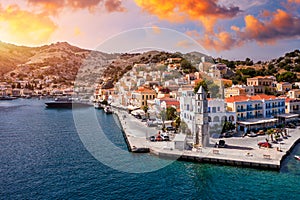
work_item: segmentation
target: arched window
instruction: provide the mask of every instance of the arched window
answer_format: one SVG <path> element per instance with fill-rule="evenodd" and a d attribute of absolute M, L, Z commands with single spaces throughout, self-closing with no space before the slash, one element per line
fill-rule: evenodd
<path fill-rule="evenodd" d="M 220 117 L 216 116 L 213 118 L 213 122 L 219 122 L 219 118 Z"/>
<path fill-rule="evenodd" d="M 223 122 L 227 121 L 227 117 L 225 116 L 224 115 L 221 119 L 222 123 Z"/>

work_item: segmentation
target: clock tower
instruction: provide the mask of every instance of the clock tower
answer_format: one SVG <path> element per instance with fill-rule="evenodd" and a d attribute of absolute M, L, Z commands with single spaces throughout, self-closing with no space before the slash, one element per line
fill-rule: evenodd
<path fill-rule="evenodd" d="M 205 92 L 203 87 L 201 86 L 200 85 L 198 92 L 196 93 L 195 104 L 195 124 L 196 126 L 194 136 L 194 141 L 196 145 L 199 145 L 203 147 L 207 147 L 209 144 L 208 122 L 208 104 L 206 92 Z"/>

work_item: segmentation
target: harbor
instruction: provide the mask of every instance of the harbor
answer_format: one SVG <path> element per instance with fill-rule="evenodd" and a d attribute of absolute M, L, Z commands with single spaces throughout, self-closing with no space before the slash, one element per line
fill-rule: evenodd
<path fill-rule="evenodd" d="M 169 141 L 151 142 L 148 138 L 151 136 L 156 134 L 159 130 L 153 127 L 148 127 L 142 122 L 126 112 L 127 111 L 114 109 L 114 112 L 118 117 L 123 129 L 123 135 L 128 147 L 129 151 L 133 152 L 138 149 L 142 149 L 152 154 L 161 158 L 174 159 L 193 162 L 206 163 L 244 167 L 279 171 L 281 167 L 281 164 L 286 157 L 290 154 L 295 145 L 299 143 L 300 139 L 299 129 L 288 129 L 288 138 L 276 144 L 272 144 L 272 148 L 261 148 L 256 144 L 260 141 L 263 141 L 269 136 L 263 135 L 255 137 L 239 137 L 225 138 L 226 144 L 225 148 L 218 148 L 214 145 L 221 139 L 210 138 L 210 142 L 208 147 L 189 150 L 180 150 L 175 148 L 174 140 Z M 171 134 L 173 139 L 176 134 Z"/>

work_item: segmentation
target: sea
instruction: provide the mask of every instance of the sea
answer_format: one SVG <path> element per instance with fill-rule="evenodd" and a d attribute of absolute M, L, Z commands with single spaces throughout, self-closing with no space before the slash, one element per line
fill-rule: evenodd
<path fill-rule="evenodd" d="M 145 172 L 141 172 L 138 168 L 135 174 L 135 162 L 143 162 L 144 167 L 153 162 L 161 163 L 161 159 L 147 154 L 132 155 L 127 149 L 118 120 L 115 115 L 107 115 L 101 110 L 96 110 L 92 107 L 87 109 L 94 113 L 104 134 L 117 148 L 122 150 L 131 160 L 126 167 L 130 169 L 129 172 L 115 168 L 106 163 L 101 162 L 82 140 L 75 122 L 73 110 L 67 109 L 47 109 L 44 103 L 48 100 L 28 99 L 18 99 L 11 101 L 0 101 L 0 199 L 143 199 L 269 199 L 300 199 L 300 162 L 294 159 L 293 155 L 300 155 L 300 145 L 296 146 L 290 156 L 286 158 L 280 171 L 271 171 L 216 165 L 178 161 L 174 161 L 162 167 Z M 112 156 L 110 160 L 123 159 L 117 156 Z M 96 138 L 93 143 L 98 143 Z"/>

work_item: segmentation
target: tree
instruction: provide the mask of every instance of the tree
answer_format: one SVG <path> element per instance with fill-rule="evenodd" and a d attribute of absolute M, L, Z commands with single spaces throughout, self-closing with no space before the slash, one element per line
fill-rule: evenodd
<path fill-rule="evenodd" d="M 268 137 L 272 137 L 271 138 L 272 143 L 274 140 L 273 136 L 274 132 L 274 129 L 268 129 L 267 132 Z"/>
<path fill-rule="evenodd" d="M 209 93 L 210 91 L 210 96 L 211 98 L 215 98 L 219 97 L 219 98 L 221 97 L 220 92 L 220 87 L 217 85 L 213 83 L 209 85 L 208 84 Z"/>
<path fill-rule="evenodd" d="M 142 108 L 145 113 L 146 115 L 148 111 L 148 109 L 149 109 L 147 105 L 146 105 Z"/>
<path fill-rule="evenodd" d="M 168 107 L 166 110 L 166 119 L 168 120 L 172 120 L 176 119 L 177 115 L 177 113 L 176 108 L 172 107 Z"/>
<path fill-rule="evenodd" d="M 231 122 L 225 121 L 224 125 L 223 126 L 222 133 L 235 129 L 235 125 Z"/>
<path fill-rule="evenodd" d="M 204 89 L 206 93 L 207 91 L 208 93 L 208 87 L 206 81 L 203 80 L 197 84 L 194 88 L 194 93 L 196 94 L 198 91 L 201 85 Z"/>
<path fill-rule="evenodd" d="M 297 75 L 295 73 L 288 71 L 289 72 L 284 72 L 279 75 L 276 77 L 278 82 L 293 82 L 297 81 Z"/>
<path fill-rule="evenodd" d="M 181 62 L 180 65 L 181 63 L 181 68 L 184 72 L 185 73 L 192 73 L 197 71 L 197 69 L 193 66 L 192 65 L 188 60 L 184 59 L 183 58 Z"/>
<path fill-rule="evenodd" d="M 177 131 L 178 129 L 179 128 L 181 124 L 181 120 L 179 116 L 177 116 L 175 120 L 175 127 Z"/>

